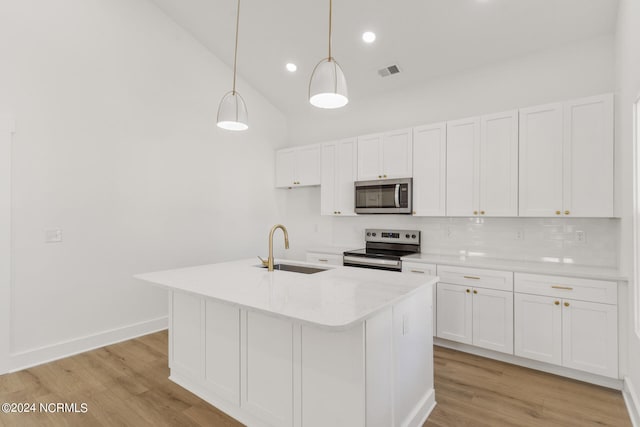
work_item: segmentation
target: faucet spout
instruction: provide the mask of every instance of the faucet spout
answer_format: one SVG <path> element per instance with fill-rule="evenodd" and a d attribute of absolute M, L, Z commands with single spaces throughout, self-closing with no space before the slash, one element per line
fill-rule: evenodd
<path fill-rule="evenodd" d="M 281 224 L 275 224 L 271 229 L 269 235 L 269 254 L 268 259 L 266 262 L 266 266 L 268 267 L 268 271 L 273 271 L 274 269 L 273 243 L 273 238 L 274 234 L 277 229 L 282 229 L 284 236 L 285 249 L 289 249 L 289 243 L 288 232 L 285 226 Z M 264 260 L 262 264 L 265 264 Z"/>

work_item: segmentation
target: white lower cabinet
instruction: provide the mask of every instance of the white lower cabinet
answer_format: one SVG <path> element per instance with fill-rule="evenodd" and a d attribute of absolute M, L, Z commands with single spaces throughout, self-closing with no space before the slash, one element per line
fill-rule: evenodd
<path fill-rule="evenodd" d="M 431 264 L 415 262 L 402 261 L 402 272 L 405 273 L 420 274 L 433 276 L 437 276 L 437 268 L 435 264 Z M 436 292 L 437 287 L 434 283 L 432 293 L 432 301 L 433 323 L 432 327 L 434 337 L 436 334 L 436 324 L 437 319 L 436 300 L 437 297 Z"/>
<path fill-rule="evenodd" d="M 613 282 L 516 273 L 515 316 L 515 354 L 520 356 L 613 378 L 618 378 L 618 315 L 616 293 L 617 284 Z M 541 295 L 521 293 L 517 291 L 537 292 Z M 573 298 L 589 299 L 587 301 Z"/>
<path fill-rule="evenodd" d="M 513 310 L 512 273 L 492 270 L 470 269 L 459 267 L 438 266 L 438 275 L 441 280 L 449 279 L 455 283 L 438 282 L 437 287 L 437 337 L 505 353 L 513 354 Z"/>
<path fill-rule="evenodd" d="M 332 265 L 339 266 L 343 266 L 343 255 L 333 254 L 328 254 L 313 252 L 306 252 L 306 261 L 312 263 Z"/>

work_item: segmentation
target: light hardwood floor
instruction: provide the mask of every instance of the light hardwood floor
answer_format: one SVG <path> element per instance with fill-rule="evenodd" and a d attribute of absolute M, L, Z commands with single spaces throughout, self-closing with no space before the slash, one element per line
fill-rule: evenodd
<path fill-rule="evenodd" d="M 168 380 L 167 353 L 167 332 L 161 332 L 0 377 L 0 402 L 45 403 L 87 403 L 88 413 L 52 413 L 0 414 L 0 426 L 191 426 L 236 427 L 242 425 L 205 402 Z M 606 426 L 631 426 L 620 392 L 575 381 L 447 349 L 435 347 L 435 381 L 437 406 L 424 426 Z"/>

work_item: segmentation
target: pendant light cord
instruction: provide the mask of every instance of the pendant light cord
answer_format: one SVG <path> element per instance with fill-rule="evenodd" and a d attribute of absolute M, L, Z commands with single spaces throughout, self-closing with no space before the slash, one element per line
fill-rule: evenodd
<path fill-rule="evenodd" d="M 236 90 L 236 72 L 238 44 L 239 24 L 240 4 L 240 0 L 238 0 L 237 11 L 236 27 L 235 42 L 234 60 L 233 75 L 233 85 L 232 92 L 235 96 Z"/>
<path fill-rule="evenodd" d="M 332 0 L 330 0 L 329 17 L 329 30 L 328 51 L 328 57 L 329 63 L 332 59 L 332 50 L 331 52 L 332 44 Z"/>

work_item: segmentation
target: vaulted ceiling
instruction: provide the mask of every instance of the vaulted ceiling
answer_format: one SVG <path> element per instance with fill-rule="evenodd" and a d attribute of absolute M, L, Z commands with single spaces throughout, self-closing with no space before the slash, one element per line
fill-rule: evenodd
<path fill-rule="evenodd" d="M 333 0 L 333 55 L 342 66 L 347 78 L 350 97 L 380 96 L 392 90 L 418 84 L 436 76 L 478 67 L 553 46 L 614 33 L 618 0 Z M 285 114 L 293 114 L 303 109 L 312 109 L 307 100 L 309 78 L 315 64 L 327 55 L 328 17 L 329 0 L 242 0 L 241 7 L 238 70 L 241 77 L 258 90 Z M 236 0 L 151 0 L 225 63 L 232 65 L 235 30 Z M 397 63 L 402 73 L 383 78 L 378 75 L 377 69 Z M 360 37 L 365 30 L 375 31 L 378 39 L 372 44 L 365 44 Z M 287 61 L 297 64 L 298 72 L 290 73 L 284 68 Z"/>

